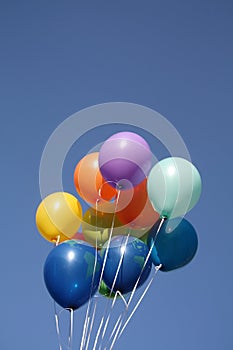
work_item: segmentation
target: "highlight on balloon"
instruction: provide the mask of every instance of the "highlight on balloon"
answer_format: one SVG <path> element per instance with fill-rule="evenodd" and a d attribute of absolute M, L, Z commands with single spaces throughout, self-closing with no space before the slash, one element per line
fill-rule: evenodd
<path fill-rule="evenodd" d="M 198 247 L 198 238 L 194 227 L 183 216 L 196 205 L 200 197 L 202 185 L 200 175 L 196 167 L 188 160 L 178 157 L 170 157 L 159 161 L 153 166 L 153 155 L 149 143 L 138 133 L 125 131 L 116 133 L 104 140 L 99 152 L 88 153 L 74 164 L 73 182 L 75 195 L 67 192 L 53 192 L 41 200 L 36 211 L 36 223 L 39 233 L 53 245 L 44 265 L 44 282 L 49 294 L 54 301 L 54 312 L 59 349 L 100 349 L 112 349 L 135 313 L 159 271 L 166 272 L 181 268 L 191 262 L 195 255 Z M 79 344 L 73 344 L 74 320 L 74 311 L 86 307 Z M 69 311 L 69 339 L 63 339 L 60 327 L 60 315 L 63 310 Z M 81 208 L 84 201 L 87 209 Z"/>

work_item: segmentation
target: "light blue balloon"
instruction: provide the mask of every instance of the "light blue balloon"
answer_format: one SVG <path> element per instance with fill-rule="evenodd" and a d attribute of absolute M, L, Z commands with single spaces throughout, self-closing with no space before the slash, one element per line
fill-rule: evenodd
<path fill-rule="evenodd" d="M 173 218 L 185 215 L 190 210 L 193 208 L 200 198 L 202 186 L 201 176 L 195 166 L 190 162 L 185 159 L 177 157 L 169 157 L 157 163 L 149 173 L 147 185 L 148 195 L 154 209 L 162 216 L 169 218 Z"/>

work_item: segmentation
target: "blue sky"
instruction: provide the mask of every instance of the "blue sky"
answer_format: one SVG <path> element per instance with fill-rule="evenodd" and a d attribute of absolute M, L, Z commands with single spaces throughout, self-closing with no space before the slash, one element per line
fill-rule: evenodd
<path fill-rule="evenodd" d="M 96 2 L 60 1 L 9 1 L 0 3 L 0 111 L 2 127 L 1 146 L 1 204 L 1 321 L 0 343 L 3 350 L 21 349 L 26 350 L 57 349 L 52 302 L 45 288 L 42 276 L 43 264 L 52 246 L 37 233 L 34 219 L 35 211 L 40 199 L 38 175 L 40 159 L 44 147 L 51 133 L 67 117 L 85 107 L 105 102 L 118 101 L 132 102 L 152 108 L 166 117 L 181 134 L 189 150 L 192 160 L 199 169 L 203 179 L 203 192 L 200 202 L 186 217 L 195 227 L 199 236 L 199 250 L 194 261 L 185 268 L 169 273 L 160 273 L 134 318 L 116 346 L 116 350 L 135 349 L 219 349 L 230 350 L 233 346 L 233 310 L 232 249 L 233 241 L 231 217 L 232 203 L 232 121 L 233 47 L 232 43 L 233 25 L 232 19 L 233 7 L 232 1 L 200 0 L 156 1 L 100 1 Z M 74 153 L 71 149 L 64 167 L 64 184 L 66 189 L 75 193 L 72 183 Z M 102 128 L 93 140 L 93 144 L 106 136 Z M 80 148 L 76 145 L 78 161 L 85 149 L 85 141 Z M 155 155 L 160 159 L 165 155 L 159 147 Z M 76 328 L 80 328 L 81 320 L 77 314 Z"/>

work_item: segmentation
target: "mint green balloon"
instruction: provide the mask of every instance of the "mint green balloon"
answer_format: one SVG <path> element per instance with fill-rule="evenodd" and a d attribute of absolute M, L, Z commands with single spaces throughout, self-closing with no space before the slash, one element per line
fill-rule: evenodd
<path fill-rule="evenodd" d="M 147 187 L 148 195 L 154 209 L 162 216 L 169 218 L 173 218 L 184 215 L 193 208 L 200 198 L 202 186 L 201 176 L 195 166 L 190 162 L 185 159 L 177 157 L 169 157 L 159 162 L 153 167 L 148 176 Z"/>

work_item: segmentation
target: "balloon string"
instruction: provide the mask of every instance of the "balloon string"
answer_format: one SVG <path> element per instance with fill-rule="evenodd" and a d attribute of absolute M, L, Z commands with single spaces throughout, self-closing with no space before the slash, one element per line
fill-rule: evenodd
<path fill-rule="evenodd" d="M 56 238 L 56 240 L 52 240 L 54 243 L 55 247 L 59 245 L 60 241 L 60 236 L 59 234 Z"/>
<path fill-rule="evenodd" d="M 111 340 L 114 334 L 114 337 L 110 346 L 110 349 L 112 349 L 116 341 L 119 339 L 123 332 L 126 327 L 136 311 L 144 298 L 150 287 L 157 273 L 161 267 L 163 265 L 160 265 L 155 267 L 155 272 L 153 276 L 148 284 L 140 298 L 132 311 L 125 323 L 122 329 L 121 328 L 127 309 L 120 315 L 118 319 L 119 326 L 117 328 L 117 325 L 115 326 L 109 339 L 106 345 L 105 349 L 107 349 L 107 346 Z M 129 304 L 127 304 L 127 308 L 128 308 Z M 114 333 L 115 331 L 115 335 Z M 120 331 L 120 335 L 119 333 Z"/>
<path fill-rule="evenodd" d="M 94 308 L 94 310 L 92 316 L 90 327 L 88 336 L 86 346 L 86 350 L 88 350 L 88 348 L 90 340 L 92 330 L 94 322 L 96 311 L 97 302 L 96 301 Z"/>
<path fill-rule="evenodd" d="M 166 219 L 165 217 L 162 217 L 160 223 L 156 232 L 156 234 L 150 249 L 148 253 L 143 266 L 140 274 L 131 293 L 127 306 L 125 310 L 122 315 L 122 318 L 120 326 L 122 324 L 127 311 L 131 303 L 137 288 L 139 282 L 142 275 L 144 269 L 150 257 L 152 250 L 154 246 L 155 241 L 161 228 L 163 224 Z M 149 288 L 155 276 L 154 275 L 153 278 L 149 283 L 147 287 L 139 301 L 132 313 L 131 313 L 130 318 L 127 322 L 126 320 L 127 324 L 122 328 L 124 329 L 132 317 L 139 305 Z M 157 267 L 155 275 L 156 275 L 157 271 L 161 268 L 162 265 L 159 265 L 159 268 Z M 114 337 L 114 344 L 117 339 L 117 338 Z M 119 333 L 120 328 L 119 326 L 118 331 Z"/>
<path fill-rule="evenodd" d="M 113 281 L 110 292 L 110 297 L 113 292 L 114 287 L 120 270 L 122 263 L 123 263 L 124 253 L 129 237 L 130 234 L 128 234 L 125 241 L 121 251 L 121 257 L 119 262 L 118 265 L 114 280 Z M 100 350 L 102 345 L 102 344 L 110 318 L 112 311 L 114 305 L 116 300 L 116 294 L 115 294 L 113 302 L 111 306 L 111 308 L 107 318 L 105 324 L 102 334 L 101 341 L 99 348 Z M 110 303 L 110 301 L 111 303 L 110 298 L 106 305 L 103 317 L 103 319 L 105 319 L 107 311 L 108 311 Z"/>
<path fill-rule="evenodd" d="M 120 291 L 116 291 L 111 307 L 110 313 L 109 314 L 103 331 L 101 344 L 100 345 L 99 349 L 101 349 L 102 341 L 103 341 L 110 318 L 113 311 L 113 309 L 118 295 L 120 297 L 125 305 L 126 311 L 128 308 L 127 302 L 126 300 Z M 110 337 L 109 339 L 110 341 L 114 333 L 117 326 L 117 325 L 122 317 L 122 312 L 118 319 L 117 324 L 116 323 L 113 329 Z M 109 342 L 108 340 L 107 344 Z"/>
<path fill-rule="evenodd" d="M 129 306 L 133 297 L 135 293 L 139 282 L 146 265 L 151 255 L 153 247 L 154 247 L 155 241 L 162 226 L 166 218 L 162 217 L 159 225 L 154 239 L 146 258 L 143 266 L 139 276 L 136 282 L 132 292 L 130 296 L 129 303 L 128 301 L 128 306 Z"/>
<path fill-rule="evenodd" d="M 85 345 L 87 333 L 88 331 L 88 326 L 89 324 L 88 319 L 90 319 L 90 316 L 89 316 L 92 305 L 93 300 L 92 297 L 92 292 L 94 284 L 94 280 L 96 269 L 98 256 L 97 247 L 97 235 L 96 237 L 96 244 L 95 257 L 94 270 L 93 268 L 92 281 L 91 288 L 89 297 L 87 309 L 85 319 L 83 330 L 82 338 L 80 348 L 80 350 L 82 350 Z M 88 321 L 88 325 L 87 323 Z"/>
<path fill-rule="evenodd" d="M 100 286 L 103 276 L 108 254 L 111 238 L 112 238 L 115 221 L 116 214 L 116 210 L 119 202 L 120 194 L 120 189 L 117 194 L 116 204 L 115 206 L 115 210 L 113 214 L 112 222 L 109 236 L 105 253 L 100 277 L 98 289 L 100 288 Z M 95 342 L 95 348 L 97 345 L 98 341 L 105 317 L 107 310 L 109 306 L 109 302 L 108 300 L 106 307 L 105 305 L 105 310 L 101 319 L 98 331 L 96 335 Z M 110 295 L 111 295 L 114 287 L 114 284 L 113 286 L 111 289 Z M 116 276 L 117 277 L 116 275 L 114 281 L 116 280 Z M 104 330 L 103 330 L 104 332 L 106 331 Z M 94 350 L 96 348 L 92 349 Z M 113 283 L 115 284 L 116 282 Z M 101 343 L 100 346 L 101 348 Z"/>
<path fill-rule="evenodd" d="M 121 317 L 121 314 L 118 318 L 118 319 L 111 333 L 111 334 L 109 339 L 110 341 L 113 336 L 120 321 Z M 108 342 L 104 348 L 104 350 L 107 350 L 107 346 Z"/>
<path fill-rule="evenodd" d="M 80 350 L 82 350 L 84 348 L 87 334 L 87 330 L 89 325 L 90 317 L 88 316 L 87 320 L 85 320 L 83 331 L 81 344 L 80 346 Z"/>
<path fill-rule="evenodd" d="M 90 294 L 86 315 L 84 324 L 82 338 L 80 348 L 80 350 L 82 350 L 85 345 L 88 328 L 87 321 L 90 317 L 89 315 L 92 302 L 91 292 Z M 115 211 L 114 213 L 112 223 L 110 231 L 110 234 L 107 248 L 107 252 L 105 258 L 104 263 L 102 267 L 101 274 L 98 287 L 99 290 L 102 279 L 108 251 L 110 242 L 112 235 L 115 222 Z M 92 286 L 91 291 L 93 287 L 93 285 L 95 272 L 96 268 L 97 258 L 97 234 L 96 237 L 96 248 L 95 265 L 94 272 L 93 270 Z M 95 207 L 96 211 L 96 229 L 97 227 L 97 217 L 99 198 L 98 200 L 97 198 Z M 116 209 L 118 204 L 120 193 L 120 192 L 119 190 L 118 194 L 115 207 Z M 99 192 L 100 194 L 100 190 L 101 190 L 100 188 Z M 97 333 L 96 338 L 98 334 L 99 333 Z"/>
<path fill-rule="evenodd" d="M 121 314 L 118 318 L 118 319 L 112 331 L 109 339 L 111 340 L 114 334 L 119 323 L 121 319 L 121 315 L 122 316 Z"/>
<path fill-rule="evenodd" d="M 59 321 L 59 317 L 57 311 L 56 303 L 54 300 L 54 312 L 55 320 L 56 330 L 59 346 L 59 350 L 62 350 L 61 336 L 60 332 Z"/>
<path fill-rule="evenodd" d="M 70 311 L 70 320 L 69 335 L 68 349 L 71 350 L 72 350 L 72 346 L 73 334 L 74 316 L 74 310 L 70 308 L 65 309 Z"/>
<path fill-rule="evenodd" d="M 121 266 L 123 262 L 125 249 L 126 249 L 126 246 L 128 242 L 129 236 L 131 234 L 128 234 L 124 244 L 123 247 L 121 245 L 121 256 L 118 266 L 115 277 L 113 283 L 111 287 L 110 296 L 113 292 L 113 290 L 115 286 L 116 282 Z"/>
<path fill-rule="evenodd" d="M 113 309 L 117 296 L 121 297 L 121 298 L 127 308 L 128 306 L 128 305 L 125 298 L 124 297 L 120 291 L 117 291 L 115 295 L 113 300 L 112 307 Z"/>
<path fill-rule="evenodd" d="M 155 267 L 155 271 L 153 276 L 147 286 L 137 303 L 130 315 L 126 321 L 117 339 L 119 339 L 127 325 L 130 321 L 134 314 L 138 308 L 143 299 L 148 291 L 157 273 L 160 269 L 162 266 L 162 264 L 159 264 L 161 265 Z"/>
<path fill-rule="evenodd" d="M 95 340 L 94 346 L 93 349 L 94 350 L 96 349 L 97 344 L 101 329 L 103 324 L 104 318 L 102 317 L 99 327 L 97 333 Z"/>
<path fill-rule="evenodd" d="M 106 251 L 104 258 L 101 274 L 99 282 L 98 290 L 100 287 L 100 285 L 102 280 L 105 267 L 108 253 L 111 239 L 113 234 L 114 224 L 115 224 L 116 210 L 115 210 L 113 216 L 112 222 L 110 230 L 110 233 L 107 244 Z M 115 209 L 116 209 L 118 205 L 120 194 L 120 189 L 117 195 L 116 204 Z"/>
<path fill-rule="evenodd" d="M 111 285 L 110 296 L 112 295 L 113 291 L 116 281 L 117 278 L 122 264 L 123 263 L 124 253 L 129 237 L 129 234 L 128 234 L 125 242 L 121 253 L 121 257 L 119 262 L 114 280 L 112 286 Z M 102 334 L 102 338 L 103 340 L 106 331 L 109 320 L 111 316 L 112 311 L 118 294 L 119 295 L 122 297 L 125 304 L 127 306 L 126 302 L 124 298 L 120 292 L 118 291 L 117 291 L 114 297 L 111 307 L 111 309 L 107 318 L 107 320 Z M 105 310 L 105 314 L 106 314 L 108 308 L 110 303 L 110 298 L 107 305 L 107 306 Z M 102 343 L 103 342 L 101 342 L 100 347 Z M 105 317 L 105 315 L 103 316 Z"/>
<path fill-rule="evenodd" d="M 117 330 L 114 336 L 112 343 L 110 347 L 110 350 L 112 350 L 115 343 L 117 339 L 117 336 L 119 332 L 122 322 L 122 320 L 117 328 Z"/>

